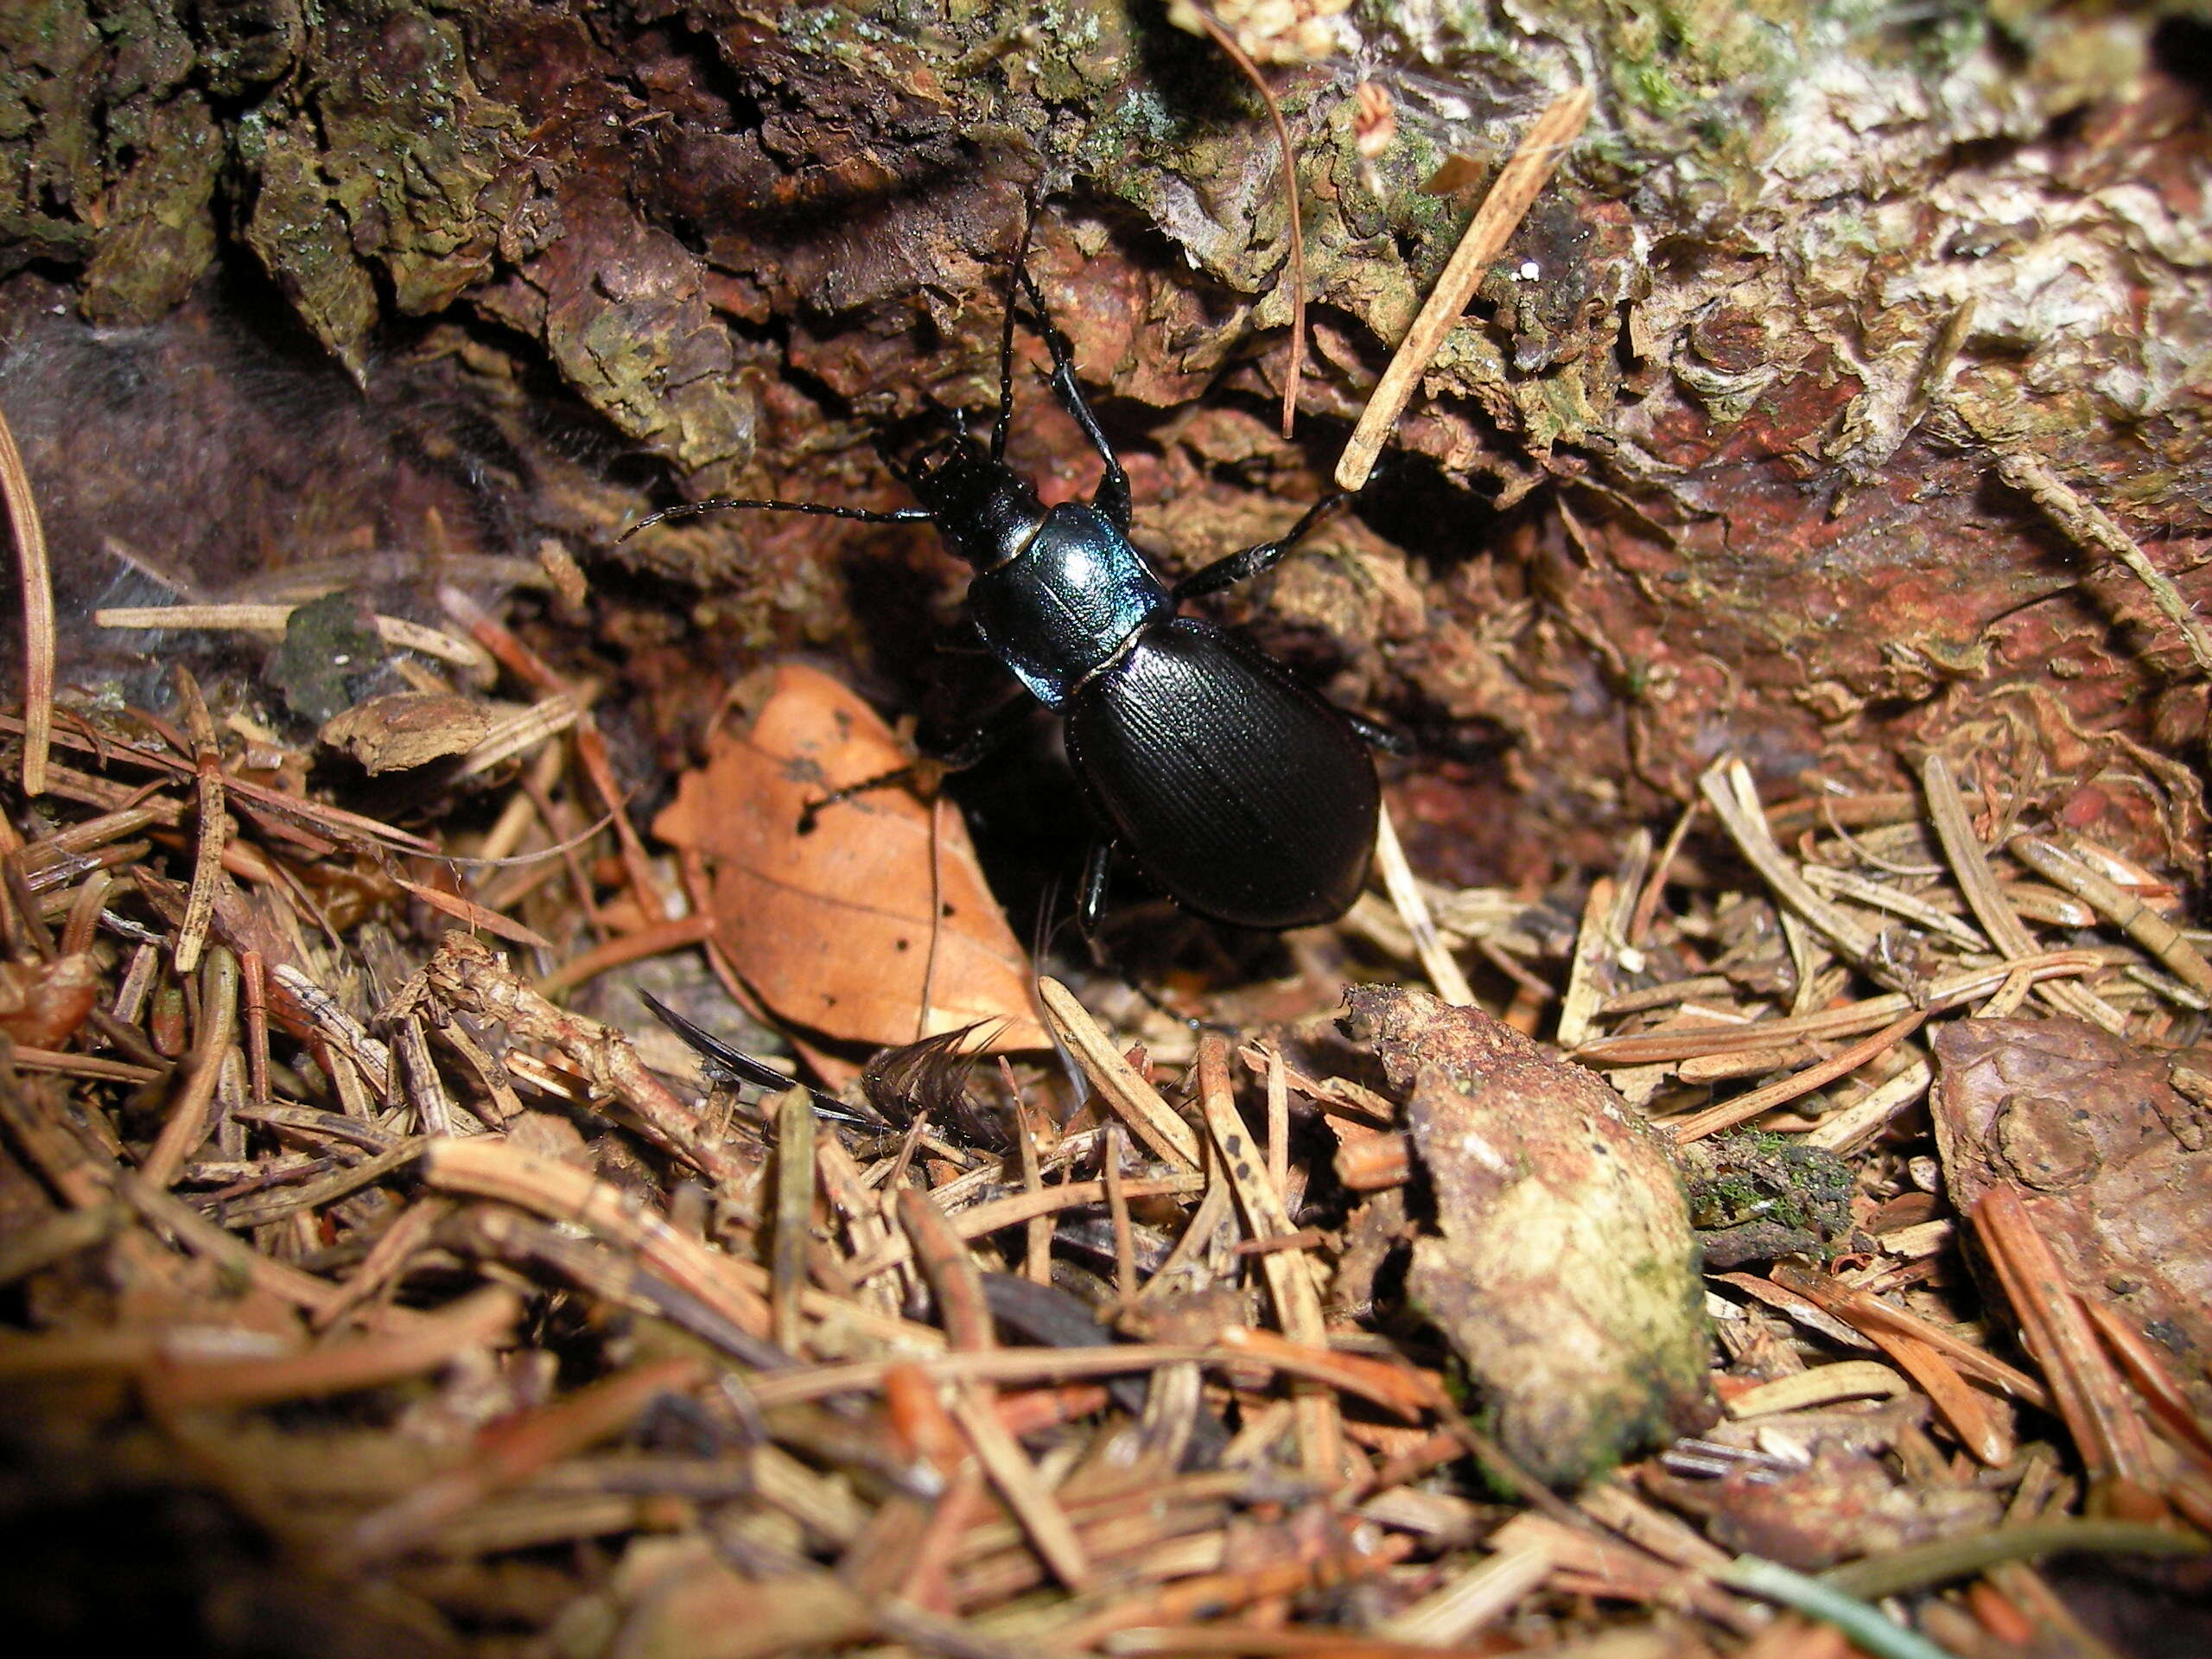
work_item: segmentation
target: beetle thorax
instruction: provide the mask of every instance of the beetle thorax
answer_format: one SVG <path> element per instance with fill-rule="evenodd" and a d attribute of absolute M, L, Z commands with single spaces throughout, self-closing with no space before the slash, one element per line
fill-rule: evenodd
<path fill-rule="evenodd" d="M 1090 677 L 1115 659 L 1147 624 L 1174 611 L 1173 600 L 1128 539 L 1089 506 L 1067 502 L 1052 509 L 1017 556 L 978 573 L 970 582 L 968 597 L 970 617 L 984 641 L 1036 697 L 1055 709 L 1065 708 Z"/>

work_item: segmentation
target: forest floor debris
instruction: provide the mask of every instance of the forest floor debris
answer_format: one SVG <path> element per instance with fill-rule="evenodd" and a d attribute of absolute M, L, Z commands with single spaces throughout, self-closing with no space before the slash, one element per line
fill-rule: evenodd
<path fill-rule="evenodd" d="M 1555 1007 L 1567 1058 L 1481 1014 L 1377 985 L 1358 990 L 1348 1035 L 1323 1005 L 1236 1045 L 1208 1034 L 1179 1077 L 1101 1027 L 1074 990 L 1046 979 L 1037 1012 L 1082 1090 L 1024 1055 L 987 1063 L 944 1040 L 869 1069 L 868 1104 L 830 1119 L 802 1089 L 749 1103 L 634 1020 L 554 1001 L 661 950 L 715 946 L 721 924 L 671 915 L 664 863 L 620 828 L 583 702 L 473 782 L 493 810 L 403 831 L 310 791 L 307 754 L 224 723 L 194 687 L 181 721 L 63 709 L 42 796 L 22 791 L 23 721 L 0 715 L 7 810 L 0 919 L 0 1368 L 16 1467 L 74 1470 L 45 1495 L 65 1529 L 101 1494 L 193 1491 L 409 1652 L 771 1654 L 875 1643 L 969 1659 L 1041 1652 L 1402 1655 L 1628 1641 L 1655 1655 L 1764 1651 L 1839 1616 L 1869 1651 L 1992 1651 L 2026 1633 L 2059 1654 L 2100 1651 L 2038 1560 L 2110 1552 L 2153 1597 L 2200 1583 L 2212 1491 L 2206 1332 L 2204 947 L 2158 879 L 2046 820 L 2025 783 L 1923 766 L 1924 796 L 1762 804 L 1739 766 L 1716 766 L 1703 791 L 1725 845 L 1687 817 L 1663 849 L 1641 836 L 1588 891 L 1577 931 L 1526 896 L 1426 891 L 1431 949 L 1460 952 L 1523 1027 Z M 1586 1335 L 1623 1337 L 1599 1291 L 1628 1282 L 1687 1321 L 1626 1368 L 1665 1397 L 1630 1409 Z M 1575 1206 L 1596 1158 L 1631 1198 L 1630 1250 Z M 470 633 L 537 697 L 566 689 L 477 616 Z M 1413 972 L 1414 937 L 1386 911 L 1351 926 Z M 276 1592 L 220 1551 L 188 1568 L 248 1597 Z M 1557 1225 L 1509 1223 L 1503 1194 L 1539 1187 Z M 435 770 L 472 749 L 430 741 L 416 764 Z M 1516 1326 L 1478 1310 L 1511 1286 Z"/>

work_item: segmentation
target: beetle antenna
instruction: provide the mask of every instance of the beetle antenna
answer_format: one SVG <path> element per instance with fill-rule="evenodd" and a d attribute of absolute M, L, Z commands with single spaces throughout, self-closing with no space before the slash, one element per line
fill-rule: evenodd
<path fill-rule="evenodd" d="M 1016 323 L 1016 301 L 1020 283 L 1026 273 L 1026 257 L 1041 201 L 1034 187 L 1028 194 L 1021 234 L 1006 283 L 1001 343 L 999 404 L 991 435 L 989 454 L 994 462 L 1002 461 L 1013 416 L 1014 345 Z"/>
<path fill-rule="evenodd" d="M 927 508 L 912 507 L 879 511 L 817 503 L 803 503 L 763 499 L 718 498 L 671 507 L 649 515 L 622 532 L 616 539 L 619 544 L 645 530 L 665 521 L 720 511 L 741 509 L 788 512 L 878 524 L 930 522 L 934 517 Z"/>

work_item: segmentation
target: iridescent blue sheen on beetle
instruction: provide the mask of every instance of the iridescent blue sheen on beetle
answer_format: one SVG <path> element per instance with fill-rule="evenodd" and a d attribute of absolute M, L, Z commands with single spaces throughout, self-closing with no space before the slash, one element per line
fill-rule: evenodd
<path fill-rule="evenodd" d="M 968 613 L 982 639 L 1036 698 L 1055 712 L 1065 712 L 1088 679 L 1124 650 L 1142 629 L 1175 613 L 1175 601 L 1127 537 L 1090 506 L 1070 503 L 1049 510 L 1026 546 L 1004 562 L 977 572 L 967 590 Z"/>

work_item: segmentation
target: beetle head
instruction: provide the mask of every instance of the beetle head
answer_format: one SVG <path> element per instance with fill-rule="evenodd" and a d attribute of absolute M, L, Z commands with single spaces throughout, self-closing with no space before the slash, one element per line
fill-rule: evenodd
<path fill-rule="evenodd" d="M 979 571 L 993 569 L 1023 552 L 1044 520 L 1046 512 L 1031 484 L 1001 460 L 996 460 L 956 425 L 913 449 L 899 470 L 906 484 L 931 515 L 938 530 L 952 550 Z"/>

